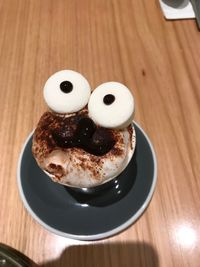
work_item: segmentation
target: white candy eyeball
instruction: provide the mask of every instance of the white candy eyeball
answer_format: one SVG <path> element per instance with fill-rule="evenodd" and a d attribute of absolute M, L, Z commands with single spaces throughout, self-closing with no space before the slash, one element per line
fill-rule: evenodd
<path fill-rule="evenodd" d="M 76 112 L 80 110 L 87 105 L 91 93 L 91 89 L 89 84 L 87 80 L 79 73 L 71 70 L 62 70 L 54 74 L 46 81 L 43 92 L 45 101 L 50 109 L 51 109 L 55 112 L 60 113 L 71 113 Z"/>
<path fill-rule="evenodd" d="M 110 128 L 122 128 L 128 126 L 131 122 L 133 118 L 134 106 L 134 99 L 132 94 L 128 88 L 124 85 L 120 83 L 116 82 L 109 82 L 102 84 L 95 89 L 92 93 L 88 104 L 89 116 L 98 124 L 103 127 Z"/>

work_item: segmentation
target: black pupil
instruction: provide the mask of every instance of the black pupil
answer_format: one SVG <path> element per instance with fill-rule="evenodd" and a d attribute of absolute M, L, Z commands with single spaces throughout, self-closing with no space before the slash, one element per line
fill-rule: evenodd
<path fill-rule="evenodd" d="M 64 81 L 60 84 L 60 88 L 62 92 L 66 93 L 70 93 L 72 91 L 73 87 L 72 83 L 69 81 Z"/>
<path fill-rule="evenodd" d="M 108 94 L 104 96 L 103 101 L 106 105 L 108 105 L 112 104 L 115 100 L 115 96 L 111 94 Z"/>

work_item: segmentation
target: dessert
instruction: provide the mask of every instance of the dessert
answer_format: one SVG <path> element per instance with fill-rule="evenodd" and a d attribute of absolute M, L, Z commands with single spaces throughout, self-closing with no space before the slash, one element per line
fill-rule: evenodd
<path fill-rule="evenodd" d="M 134 99 L 128 88 L 121 84 L 116 82 L 105 83 L 96 88 L 92 93 L 88 82 L 82 75 L 76 72 L 68 70 L 64 70 L 56 73 L 49 78 L 44 87 L 44 98 L 49 108 L 41 117 L 35 130 L 33 136 L 32 152 L 40 168 L 48 174 L 53 181 L 63 184 L 67 186 L 82 188 L 88 188 L 103 184 L 120 174 L 127 165 L 133 155 L 136 143 L 134 126 L 131 123 L 133 118 L 134 106 Z"/>

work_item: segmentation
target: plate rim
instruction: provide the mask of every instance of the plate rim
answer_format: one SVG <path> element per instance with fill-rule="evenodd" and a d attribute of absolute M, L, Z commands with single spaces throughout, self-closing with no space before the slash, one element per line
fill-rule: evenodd
<path fill-rule="evenodd" d="M 21 149 L 17 165 L 17 183 L 20 196 L 24 206 L 30 215 L 42 226 L 47 230 L 57 235 L 67 238 L 83 241 L 91 241 L 103 239 L 112 236 L 121 232 L 130 226 L 141 216 L 148 206 L 152 198 L 153 194 L 155 190 L 157 179 L 157 161 L 155 151 L 151 142 L 148 136 L 138 123 L 137 124 L 134 120 L 133 122 L 140 130 L 146 139 L 150 147 L 153 159 L 154 166 L 153 181 L 151 187 L 147 196 L 143 204 L 134 215 L 125 222 L 122 224 L 108 231 L 96 234 L 88 235 L 79 235 L 67 233 L 56 229 L 48 225 L 41 219 L 37 216 L 28 203 L 24 194 L 22 187 L 20 173 L 23 154 L 26 147 L 34 131 L 34 130 L 28 135 Z"/>

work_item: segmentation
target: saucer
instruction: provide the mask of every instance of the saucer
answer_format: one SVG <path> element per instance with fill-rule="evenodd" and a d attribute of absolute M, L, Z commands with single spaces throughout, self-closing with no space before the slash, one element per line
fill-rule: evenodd
<path fill-rule="evenodd" d="M 176 1 L 174 1 L 174 6 L 167 5 L 165 2 L 168 2 L 165 0 L 158 0 L 160 1 L 160 5 L 164 15 L 166 19 L 173 20 L 180 19 L 184 19 L 195 18 L 195 14 L 191 3 L 189 2 L 191 1 L 183 1 L 183 4 L 177 7 L 176 4 L 175 6 Z"/>
<path fill-rule="evenodd" d="M 19 190 L 21 198 L 26 209 L 36 221 L 48 230 L 56 234 L 69 238 L 80 240 L 93 240 L 102 239 L 111 236 L 120 232 L 128 227 L 136 221 L 146 209 L 152 197 L 155 188 L 157 177 L 157 165 L 155 153 L 152 145 L 148 137 L 139 125 L 134 122 L 136 134 L 136 149 L 133 157 L 125 170 L 117 177 L 112 181 L 112 185 L 99 193 L 88 195 L 82 193 L 78 193 L 74 190 L 52 181 L 38 166 L 31 152 L 32 140 L 33 131 L 28 137 L 22 149 L 18 163 L 17 177 Z"/>

